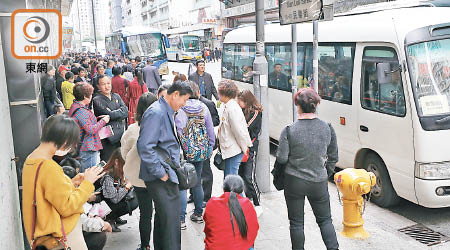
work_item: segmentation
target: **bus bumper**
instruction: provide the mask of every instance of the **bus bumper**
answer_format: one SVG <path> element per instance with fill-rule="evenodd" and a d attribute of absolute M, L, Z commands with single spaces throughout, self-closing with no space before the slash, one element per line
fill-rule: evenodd
<path fill-rule="evenodd" d="M 450 180 L 426 180 L 415 178 L 415 187 L 417 200 L 419 205 L 430 208 L 450 207 Z M 438 195 L 436 190 L 441 187 L 445 189 L 444 195 Z"/>

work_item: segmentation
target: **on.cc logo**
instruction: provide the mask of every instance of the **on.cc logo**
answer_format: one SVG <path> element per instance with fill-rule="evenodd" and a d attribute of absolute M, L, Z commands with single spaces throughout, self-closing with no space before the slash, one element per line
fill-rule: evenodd
<path fill-rule="evenodd" d="M 44 42 L 48 37 L 50 33 L 50 27 L 48 23 L 44 18 L 38 16 L 34 16 L 27 19 L 23 27 L 23 33 L 25 37 L 26 40 L 32 43 L 36 44 Z"/>

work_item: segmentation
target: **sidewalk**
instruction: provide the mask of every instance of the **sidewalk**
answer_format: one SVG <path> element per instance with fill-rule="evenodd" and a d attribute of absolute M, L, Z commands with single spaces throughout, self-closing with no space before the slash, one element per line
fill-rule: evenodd
<path fill-rule="evenodd" d="M 365 220 L 365 228 L 372 236 L 366 240 L 357 240 L 345 238 L 340 235 L 342 228 L 342 208 L 338 200 L 335 184 L 330 183 L 329 188 L 331 203 L 332 214 L 340 245 L 340 249 L 362 249 L 366 250 L 385 249 L 399 250 L 422 249 L 428 249 L 439 250 L 450 249 L 450 243 L 445 243 L 432 247 L 428 247 L 398 232 L 397 230 L 414 224 L 416 223 L 388 210 L 379 207 L 373 204 L 369 204 L 363 217 Z M 287 250 L 291 248 L 289 232 L 289 226 L 283 192 L 272 191 L 261 195 L 261 203 L 263 208 L 263 212 L 259 219 L 260 228 L 257 239 L 255 243 L 255 249 L 262 250 Z M 122 233 L 114 233 L 109 236 L 105 250 L 128 250 L 135 249 L 139 243 L 139 233 L 138 224 L 139 212 L 135 211 L 132 216 L 124 216 L 123 218 L 128 220 L 127 224 L 121 227 Z M 306 237 L 305 249 L 317 250 L 325 249 L 320 233 L 310 206 L 306 203 L 305 208 L 305 239 Z M 204 237 L 203 230 L 203 224 L 190 223 L 187 219 L 188 230 L 182 232 L 182 250 L 195 250 L 204 248 L 203 241 Z M 221 188 L 223 177 L 223 172 L 219 171 L 212 164 L 214 176 L 213 196 L 217 196 L 221 194 Z M 188 217 L 193 209 L 193 204 L 188 204 Z"/>

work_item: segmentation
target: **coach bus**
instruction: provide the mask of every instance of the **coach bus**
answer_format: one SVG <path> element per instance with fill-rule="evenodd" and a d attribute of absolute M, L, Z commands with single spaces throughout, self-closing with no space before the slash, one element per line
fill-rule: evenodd
<path fill-rule="evenodd" d="M 167 51 L 167 55 L 169 60 L 174 61 L 179 61 L 197 59 L 201 59 L 202 57 L 200 37 L 196 35 L 181 34 L 175 34 L 177 35 L 172 35 L 168 37 L 170 45 Z"/>
<path fill-rule="evenodd" d="M 433 208 L 450 206 L 450 14 L 450 7 L 433 7 L 421 2 L 403 4 L 393 3 L 370 5 L 335 16 L 333 21 L 319 22 L 319 73 L 318 92 L 322 99 L 318 112 L 320 118 L 332 124 L 337 134 L 339 150 L 338 168 L 363 168 L 376 174 L 377 182 L 372 191 L 372 201 L 382 207 L 394 206 L 401 197 L 422 206 Z M 269 107 L 270 137 L 278 140 L 282 129 L 292 122 L 293 115 L 290 72 L 291 68 L 291 27 L 278 24 L 265 25 L 265 55 L 268 61 Z M 222 67 L 222 77 L 235 80 L 240 88 L 253 90 L 252 80 L 247 73 L 253 70 L 252 66 L 255 55 L 255 26 L 249 26 L 230 31 L 224 40 Z M 312 23 L 297 24 L 298 77 L 293 81 L 300 87 L 312 86 L 312 38 Z"/>
<path fill-rule="evenodd" d="M 107 49 L 107 54 L 124 55 L 134 58 L 139 55 L 144 61 L 147 57 L 153 59 L 155 66 L 159 68 L 159 72 L 160 76 L 167 75 L 169 71 L 167 57 L 166 48 L 168 44 L 166 38 L 159 30 L 146 27 L 140 27 L 135 26 L 124 28 L 117 32 L 107 36 L 105 40 Z"/>

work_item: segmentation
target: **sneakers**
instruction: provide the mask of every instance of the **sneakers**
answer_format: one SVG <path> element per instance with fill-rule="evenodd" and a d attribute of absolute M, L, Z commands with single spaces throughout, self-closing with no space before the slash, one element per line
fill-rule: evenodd
<path fill-rule="evenodd" d="M 141 245 L 138 245 L 138 248 L 135 250 L 150 250 L 150 247 L 149 246 L 145 247 L 141 247 Z"/>
<path fill-rule="evenodd" d="M 198 215 L 194 213 L 190 216 L 190 220 L 192 221 L 200 224 L 204 222 L 203 219 L 202 215 Z"/>
<path fill-rule="evenodd" d="M 187 228 L 187 226 L 185 222 L 183 221 L 181 221 L 181 230 L 186 230 Z"/>

